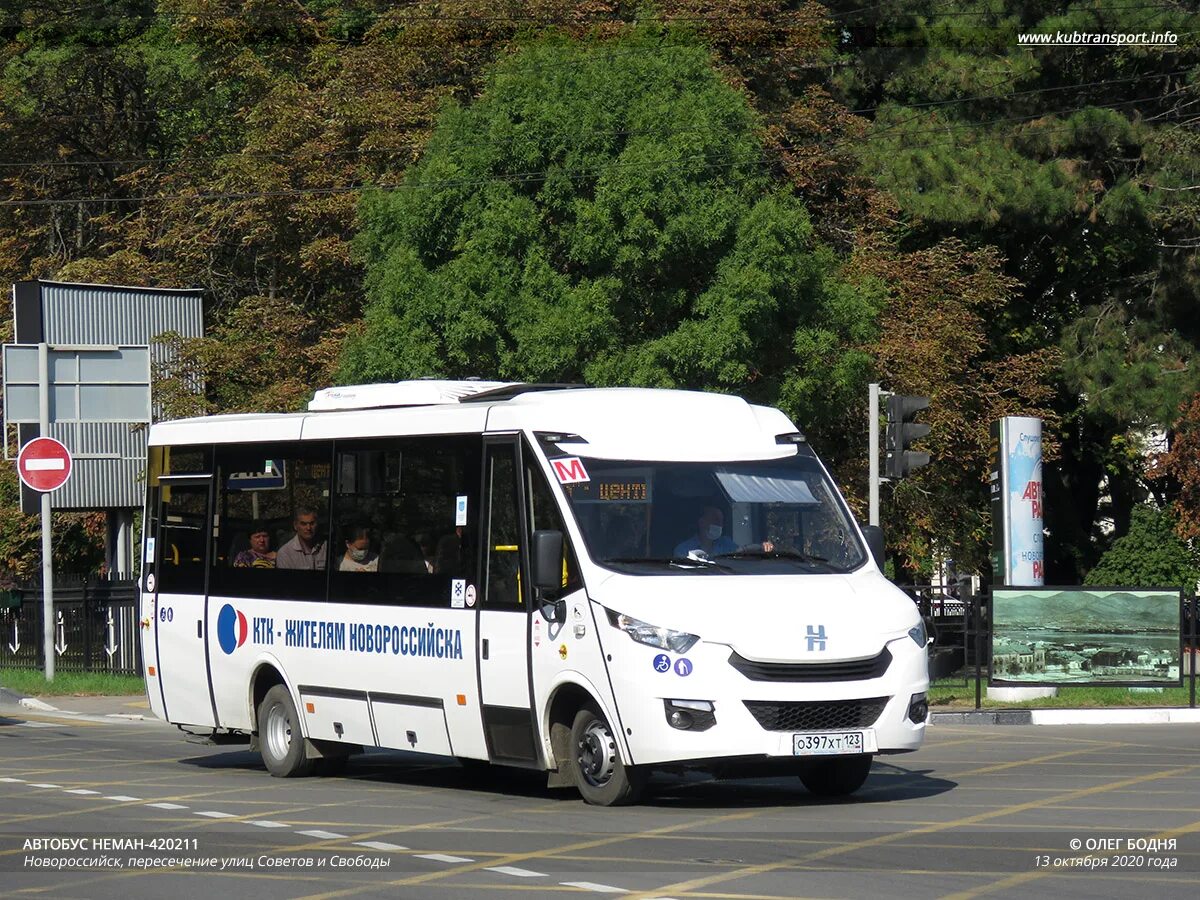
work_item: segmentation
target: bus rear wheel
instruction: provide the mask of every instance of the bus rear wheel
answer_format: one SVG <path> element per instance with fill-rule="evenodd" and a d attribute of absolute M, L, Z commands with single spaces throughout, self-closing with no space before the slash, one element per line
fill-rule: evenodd
<path fill-rule="evenodd" d="M 646 774 L 635 767 L 627 766 L 621 758 L 617 741 L 603 714 L 589 705 L 577 712 L 572 726 L 570 741 L 570 761 L 576 785 L 584 801 L 591 805 L 606 806 L 624 805 L 636 802 L 645 784 Z"/>
<path fill-rule="evenodd" d="M 276 777 L 297 777 L 309 774 L 313 767 L 313 761 L 307 758 L 297 713 L 289 692 L 285 685 L 275 685 L 266 692 L 258 711 L 259 741 L 261 756 L 270 774 Z"/>
<path fill-rule="evenodd" d="M 839 797 L 851 795 L 864 784 L 869 774 L 872 762 L 872 755 L 866 754 L 861 756 L 834 758 L 815 762 L 799 776 L 806 789 L 814 795 L 824 797 Z"/>

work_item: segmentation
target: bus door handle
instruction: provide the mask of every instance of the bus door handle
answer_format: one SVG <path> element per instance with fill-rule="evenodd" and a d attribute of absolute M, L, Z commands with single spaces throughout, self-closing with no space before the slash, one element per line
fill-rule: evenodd
<path fill-rule="evenodd" d="M 203 620 L 197 620 L 197 636 L 199 639 L 203 639 Z"/>
<path fill-rule="evenodd" d="M 481 658 L 485 660 L 489 658 L 489 640 L 485 638 L 481 640 Z"/>

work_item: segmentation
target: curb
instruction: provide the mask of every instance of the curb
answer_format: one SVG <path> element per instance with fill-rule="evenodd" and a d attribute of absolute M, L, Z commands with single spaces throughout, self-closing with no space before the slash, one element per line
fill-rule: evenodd
<path fill-rule="evenodd" d="M 58 712 L 58 708 L 32 697 L 21 697 L 18 702 L 20 706 L 26 709 L 42 712 Z"/>
<path fill-rule="evenodd" d="M 1200 724 L 1200 709 L 1180 708 L 1148 708 L 1037 709 L 1011 709 L 977 710 L 931 713 L 930 724 L 963 725 L 1085 725 L 1178 724 Z"/>
<path fill-rule="evenodd" d="M 974 710 L 958 712 L 935 712 L 931 714 L 931 724 L 982 725 L 1027 725 L 1034 724 L 1032 720 L 1032 710 L 1022 709 L 1009 710 L 1003 709 L 995 710 Z"/>

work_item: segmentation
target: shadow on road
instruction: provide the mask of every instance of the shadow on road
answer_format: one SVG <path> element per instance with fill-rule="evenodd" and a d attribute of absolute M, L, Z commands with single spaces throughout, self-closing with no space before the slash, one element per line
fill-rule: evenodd
<path fill-rule="evenodd" d="M 640 805 L 667 808 L 735 809 L 761 807 L 803 807 L 845 803 L 879 803 L 936 796 L 957 787 L 955 782 L 930 776 L 928 772 L 876 761 L 865 787 L 848 799 L 830 799 L 811 796 L 795 776 L 718 779 L 700 772 L 655 773 Z M 351 758 L 343 773 L 319 778 L 325 784 L 364 782 L 426 788 L 432 787 L 483 794 L 579 802 L 579 795 L 572 789 L 549 789 L 544 772 L 469 762 L 465 765 L 439 757 L 398 751 L 371 750 Z M 257 753 L 243 750 L 218 752 L 179 760 L 182 764 L 211 769 L 227 768 L 252 769 L 267 773 Z"/>

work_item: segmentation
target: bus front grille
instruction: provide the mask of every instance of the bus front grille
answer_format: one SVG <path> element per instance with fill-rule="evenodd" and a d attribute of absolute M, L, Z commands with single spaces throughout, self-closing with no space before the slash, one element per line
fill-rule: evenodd
<path fill-rule="evenodd" d="M 885 646 L 876 657 L 844 661 L 808 663 L 774 663 L 749 660 L 734 651 L 729 658 L 729 663 L 749 680 L 765 682 L 823 682 L 867 680 L 882 677 L 892 662 L 890 651 Z"/>
<path fill-rule="evenodd" d="M 744 701 L 745 705 L 764 729 L 770 731 L 820 731 L 870 727 L 879 718 L 890 697 L 870 698 L 832 701 L 781 702 L 761 701 Z"/>

